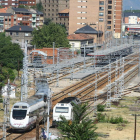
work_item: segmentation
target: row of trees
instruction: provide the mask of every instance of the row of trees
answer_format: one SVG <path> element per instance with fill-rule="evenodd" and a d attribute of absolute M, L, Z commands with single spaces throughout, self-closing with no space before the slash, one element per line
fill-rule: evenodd
<path fill-rule="evenodd" d="M 24 57 L 23 52 L 18 44 L 14 43 L 11 42 L 11 37 L 8 36 L 8 37 L 4 34 L 6 33 L 0 33 L 0 90 L 1 88 L 7 80 L 9 77 L 12 80 L 14 80 L 15 76 L 15 74 L 13 70 L 18 70 L 22 68 L 23 57 L 23 55 Z"/>

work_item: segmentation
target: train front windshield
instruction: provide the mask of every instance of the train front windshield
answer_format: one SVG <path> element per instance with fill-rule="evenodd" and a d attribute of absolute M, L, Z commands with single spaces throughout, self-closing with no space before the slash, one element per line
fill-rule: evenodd
<path fill-rule="evenodd" d="M 69 109 L 68 107 L 56 107 L 56 108 L 55 112 L 58 113 L 68 113 Z"/>
<path fill-rule="evenodd" d="M 20 120 L 24 119 L 26 116 L 27 110 L 13 110 L 13 119 Z"/>

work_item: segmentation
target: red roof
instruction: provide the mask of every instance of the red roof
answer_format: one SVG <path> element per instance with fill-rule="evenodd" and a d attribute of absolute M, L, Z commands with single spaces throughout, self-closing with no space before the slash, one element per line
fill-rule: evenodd
<path fill-rule="evenodd" d="M 69 13 L 69 9 L 65 9 L 59 12 L 60 13 Z"/>
<path fill-rule="evenodd" d="M 85 34 L 72 34 L 68 36 L 67 39 L 70 40 L 84 40 L 95 39 L 89 35 Z"/>
<path fill-rule="evenodd" d="M 6 12 L 8 8 L 6 7 L 4 8 L 0 8 L 0 13 L 6 13 Z"/>

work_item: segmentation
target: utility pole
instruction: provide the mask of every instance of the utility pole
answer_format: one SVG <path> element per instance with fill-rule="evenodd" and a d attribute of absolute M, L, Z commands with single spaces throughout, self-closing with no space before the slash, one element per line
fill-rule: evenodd
<path fill-rule="evenodd" d="M 47 139 L 49 140 L 49 125 L 50 127 L 49 117 L 50 113 L 49 115 L 50 111 L 50 103 L 51 97 L 50 93 L 52 92 L 48 92 L 47 102 L 48 104 L 47 112 L 48 110 L 47 115 Z"/>
<path fill-rule="evenodd" d="M 111 63 L 109 59 L 109 68 L 108 75 L 108 79 L 107 92 L 107 107 L 111 107 Z"/>
<path fill-rule="evenodd" d="M 135 119 L 134 132 L 134 140 L 136 140 L 136 127 L 137 115 L 135 113 Z"/>
<path fill-rule="evenodd" d="M 8 124 L 9 126 L 9 104 L 10 96 L 9 98 L 10 94 L 10 90 L 11 88 L 10 84 L 10 80 L 8 78 L 7 91 L 6 89 L 7 93 L 7 97 L 4 98 L 3 107 L 4 105 L 4 117 L 3 130 L 3 140 L 6 140 L 6 128 Z"/>
<path fill-rule="evenodd" d="M 60 53 L 59 51 L 60 51 L 58 47 L 57 54 L 57 82 L 56 87 L 59 87 L 59 65 L 60 55 L 59 57 Z"/>
<path fill-rule="evenodd" d="M 53 42 L 53 65 L 54 65 L 55 53 L 54 52 L 55 46 L 55 42 Z"/>
<path fill-rule="evenodd" d="M 97 99 L 97 82 L 98 84 L 97 79 L 97 75 L 98 77 L 97 72 L 96 70 L 95 77 L 95 85 L 94 98 L 94 114 L 96 117 L 97 107 L 96 103 Z"/>
<path fill-rule="evenodd" d="M 84 71 L 86 69 L 85 62 L 85 56 L 86 52 L 85 45 L 84 43 Z"/>
<path fill-rule="evenodd" d="M 74 67 L 74 42 L 72 45 L 72 63 L 71 67 L 72 65 L 71 74 L 71 80 L 73 80 L 73 76 L 74 70 L 73 71 Z"/>
<path fill-rule="evenodd" d="M 18 80 L 19 78 L 19 57 L 18 59 Z"/>

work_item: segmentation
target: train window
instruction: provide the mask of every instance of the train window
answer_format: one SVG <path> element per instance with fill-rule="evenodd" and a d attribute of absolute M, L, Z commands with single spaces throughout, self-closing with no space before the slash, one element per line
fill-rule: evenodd
<path fill-rule="evenodd" d="M 26 116 L 27 110 L 13 110 L 13 119 L 20 120 L 24 119 Z"/>
<path fill-rule="evenodd" d="M 55 112 L 58 113 L 68 113 L 69 112 L 69 108 L 67 107 L 56 107 L 56 108 Z"/>
<path fill-rule="evenodd" d="M 27 106 L 22 106 L 22 108 L 27 108 Z"/>
<path fill-rule="evenodd" d="M 19 106 L 14 106 L 14 108 L 19 108 Z"/>

